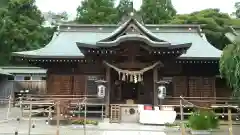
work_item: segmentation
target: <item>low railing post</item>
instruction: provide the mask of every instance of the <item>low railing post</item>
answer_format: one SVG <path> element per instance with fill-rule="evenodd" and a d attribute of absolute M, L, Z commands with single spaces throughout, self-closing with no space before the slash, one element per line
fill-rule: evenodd
<path fill-rule="evenodd" d="M 233 130 L 232 127 L 232 118 L 231 109 L 229 105 L 228 108 L 228 117 L 229 131 L 229 135 L 233 135 L 232 130 Z"/>
<path fill-rule="evenodd" d="M 180 99 L 180 110 L 181 124 L 181 134 L 184 135 L 185 135 L 185 129 L 184 120 L 183 107 L 183 101 L 184 100 Z"/>

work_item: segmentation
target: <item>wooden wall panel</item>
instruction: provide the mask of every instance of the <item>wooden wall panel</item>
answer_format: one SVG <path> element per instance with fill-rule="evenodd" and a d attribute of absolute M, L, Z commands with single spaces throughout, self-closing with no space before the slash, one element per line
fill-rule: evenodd
<path fill-rule="evenodd" d="M 67 75 L 50 75 L 49 77 L 50 79 L 48 81 L 48 93 L 50 94 L 65 95 L 71 94 L 72 89 L 71 76 Z M 52 82 L 49 82 L 50 81 Z"/>
<path fill-rule="evenodd" d="M 45 93 L 50 94 L 54 94 L 54 84 L 53 86 L 54 80 L 54 75 L 48 74 L 48 75 L 46 79 L 47 85 L 46 83 L 47 87 L 47 92 Z"/>
<path fill-rule="evenodd" d="M 215 82 L 216 92 L 216 97 L 231 97 L 232 95 L 232 89 L 229 87 L 228 86 L 226 82 L 226 80 L 220 78 L 216 78 Z"/>
<path fill-rule="evenodd" d="M 215 81 L 214 77 L 189 77 L 189 97 L 214 97 L 215 95 Z"/>
<path fill-rule="evenodd" d="M 187 77 L 183 76 L 177 76 L 173 77 L 173 81 L 172 79 L 174 89 L 173 92 L 173 97 L 186 96 L 187 96 Z"/>
<path fill-rule="evenodd" d="M 71 95 L 97 95 L 97 85 L 95 81 L 103 78 L 105 76 L 99 75 L 85 75 L 81 74 L 75 75 L 63 75 L 49 74 L 47 80 L 47 93 L 50 94 L 57 94 L 62 95 L 60 94 Z M 93 80 L 92 80 L 88 78 L 92 78 L 93 77 L 97 78 Z"/>
<path fill-rule="evenodd" d="M 86 86 L 86 76 L 84 75 L 75 75 L 74 78 L 74 82 L 72 83 L 74 83 L 73 85 L 74 89 L 73 87 L 74 91 L 73 89 L 73 94 L 78 95 L 86 95 L 86 90 L 85 92 Z"/>
<path fill-rule="evenodd" d="M 47 93 L 50 94 L 68 95 L 85 95 L 86 79 L 85 75 L 60 75 L 52 74 L 48 76 L 47 81 Z"/>

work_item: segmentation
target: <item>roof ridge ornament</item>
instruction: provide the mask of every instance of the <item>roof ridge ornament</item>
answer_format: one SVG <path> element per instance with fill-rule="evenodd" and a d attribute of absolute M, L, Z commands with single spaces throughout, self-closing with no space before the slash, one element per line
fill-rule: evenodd
<path fill-rule="evenodd" d="M 128 14 L 122 17 L 121 21 L 118 23 L 119 25 L 123 24 L 127 21 L 131 19 L 133 19 L 137 21 L 142 24 L 144 24 L 143 20 L 141 16 L 137 14 L 138 13 L 133 11 Z"/>
<path fill-rule="evenodd" d="M 134 16 L 134 12 L 131 12 L 130 15 L 132 18 Z"/>

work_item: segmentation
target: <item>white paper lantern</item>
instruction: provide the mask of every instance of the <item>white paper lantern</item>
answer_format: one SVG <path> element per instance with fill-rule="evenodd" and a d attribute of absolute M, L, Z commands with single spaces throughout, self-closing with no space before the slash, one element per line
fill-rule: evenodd
<path fill-rule="evenodd" d="M 158 98 L 160 99 L 164 99 L 166 96 L 166 87 L 162 85 L 158 87 Z"/>
<path fill-rule="evenodd" d="M 105 95 L 105 93 L 106 87 L 103 85 L 98 85 L 98 97 L 102 97 L 102 99 Z"/>

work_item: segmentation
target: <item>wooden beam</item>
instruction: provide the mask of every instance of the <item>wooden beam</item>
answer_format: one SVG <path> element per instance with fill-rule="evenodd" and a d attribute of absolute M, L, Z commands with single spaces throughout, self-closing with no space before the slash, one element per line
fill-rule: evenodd
<path fill-rule="evenodd" d="M 111 80 L 110 74 L 111 76 L 110 71 L 112 70 L 108 67 L 106 67 L 106 79 L 107 83 L 106 84 L 107 86 L 105 98 L 106 105 L 105 106 L 105 117 L 109 117 L 109 113 L 110 99 L 110 95 L 111 85 L 110 78 Z"/>
<path fill-rule="evenodd" d="M 142 69 L 152 64 L 150 63 L 143 63 L 136 61 L 130 62 L 132 61 L 126 61 L 126 62 L 115 64 L 115 66 L 119 67 L 117 68 L 128 69 Z"/>
<path fill-rule="evenodd" d="M 157 90 L 157 83 L 156 83 L 158 80 L 158 68 L 155 67 L 153 70 L 153 97 L 154 101 L 153 101 L 155 106 L 158 105 L 158 100 L 157 93 L 158 95 Z"/>

